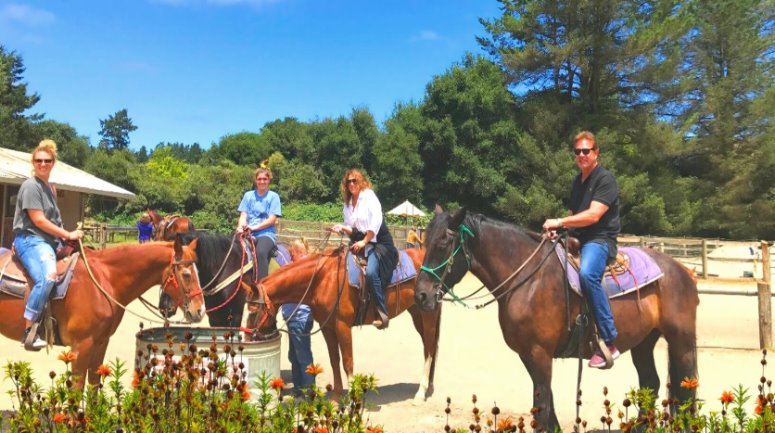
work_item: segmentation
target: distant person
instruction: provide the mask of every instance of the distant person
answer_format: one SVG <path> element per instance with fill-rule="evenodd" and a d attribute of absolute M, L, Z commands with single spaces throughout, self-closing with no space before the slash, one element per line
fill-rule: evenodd
<path fill-rule="evenodd" d="M 421 239 L 417 233 L 415 228 L 410 228 L 407 233 L 406 244 L 406 248 L 419 248 L 421 244 Z"/>
<path fill-rule="evenodd" d="M 272 173 L 268 166 L 268 161 L 264 161 L 255 172 L 255 189 L 249 191 L 244 194 L 238 208 L 240 214 L 236 231 L 249 232 L 255 243 L 259 278 L 267 277 L 270 258 L 276 244 L 276 230 L 275 226 L 278 220 L 282 216 L 280 196 L 268 188 L 272 177 Z"/>
<path fill-rule="evenodd" d="M 580 241 L 581 262 L 579 272 L 581 288 L 590 306 L 599 333 L 614 360 L 621 355 L 614 343 L 617 334 L 607 294 L 601 283 L 607 264 L 615 259 L 617 252 L 617 237 L 620 230 L 619 207 L 619 191 L 615 176 L 598 164 L 599 149 L 595 137 L 591 132 L 583 131 L 574 138 L 575 161 L 581 172 L 573 180 L 570 201 L 570 215 L 562 218 L 547 219 L 542 226 L 552 237 L 556 236 L 555 230 L 559 228 L 569 228 Z M 594 353 L 589 362 L 589 366 L 595 368 L 605 367 L 606 361 L 599 350 Z"/>
<path fill-rule="evenodd" d="M 313 320 L 310 307 L 305 304 L 282 304 L 281 311 L 287 326 L 289 340 L 288 357 L 291 364 L 294 397 L 304 396 L 304 390 L 312 386 L 315 382 L 315 376 L 306 372 L 307 367 L 314 363 L 311 347 L 311 339 L 310 335 L 313 325 Z M 289 253 L 293 262 L 297 261 L 307 256 L 309 249 L 306 239 L 302 238 L 293 240 L 289 247 Z"/>
<path fill-rule="evenodd" d="M 389 317 L 387 310 L 384 290 L 390 282 L 394 270 L 398 261 L 398 252 L 394 245 L 392 237 L 384 220 L 381 203 L 372 189 L 372 184 L 359 169 L 350 169 L 344 175 L 340 185 L 344 203 L 344 224 L 336 224 L 330 229 L 334 232 L 347 234 L 350 239 L 350 251 L 354 254 L 367 258 L 367 265 L 365 278 L 367 287 L 371 292 L 377 307 L 378 319 L 374 320 L 373 325 L 379 329 L 384 329 L 388 327 Z"/>
<path fill-rule="evenodd" d="M 138 236 L 138 240 L 140 244 L 145 243 L 151 240 L 153 235 L 154 225 L 151 220 L 150 216 L 147 212 L 142 214 L 140 218 L 137 222 Z"/>
<path fill-rule="evenodd" d="M 33 150 L 31 160 L 33 169 L 32 176 L 22 183 L 17 195 L 13 227 L 15 237 L 13 243 L 15 253 L 23 265 L 32 281 L 32 286 L 24 309 L 25 330 L 21 341 L 24 345 L 34 323 L 41 320 L 43 311 L 55 282 L 56 270 L 56 250 L 61 240 L 79 240 L 84 236 L 81 230 L 68 231 L 63 228 L 61 214 L 58 207 L 55 186 L 49 183 L 49 177 L 57 159 L 56 143 L 52 140 L 45 139 Z M 25 345 L 25 349 L 36 351 L 46 347 L 47 343 L 36 334 L 29 347 Z"/>

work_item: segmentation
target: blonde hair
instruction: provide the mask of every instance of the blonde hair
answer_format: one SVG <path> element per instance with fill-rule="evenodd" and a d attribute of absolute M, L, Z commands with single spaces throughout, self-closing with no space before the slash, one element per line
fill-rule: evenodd
<path fill-rule="evenodd" d="M 577 142 L 581 140 L 587 140 L 591 142 L 593 146 L 592 148 L 593 150 L 598 148 L 595 135 L 592 132 L 584 130 L 577 134 L 574 138 L 573 143 L 574 148 Z"/>
<path fill-rule="evenodd" d="M 295 261 L 294 255 L 295 252 L 300 253 L 305 255 L 310 253 L 308 241 L 303 237 L 292 240 L 289 246 L 289 254 L 291 255 L 291 259 Z"/>
<path fill-rule="evenodd" d="M 266 160 L 255 170 L 254 177 L 254 181 L 258 176 L 260 174 L 266 174 L 270 182 L 273 178 L 273 177 L 272 173 L 268 166 L 268 160 Z"/>
<path fill-rule="evenodd" d="M 341 181 L 340 187 L 341 195 L 346 206 L 350 200 L 352 195 L 349 191 L 347 184 L 348 178 L 352 175 L 356 180 L 361 189 L 372 189 L 372 184 L 368 178 L 361 170 L 356 168 L 352 168 L 346 172 Z"/>
<path fill-rule="evenodd" d="M 57 144 L 53 140 L 49 139 L 43 139 L 33 151 L 31 155 L 31 162 L 34 162 L 35 154 L 42 151 L 50 154 L 54 162 L 58 161 L 57 160 Z"/>

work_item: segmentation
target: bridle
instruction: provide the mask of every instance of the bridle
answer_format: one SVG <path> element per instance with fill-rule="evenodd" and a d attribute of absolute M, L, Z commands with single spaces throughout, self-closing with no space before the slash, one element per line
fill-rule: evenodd
<path fill-rule="evenodd" d="M 183 292 L 187 298 L 186 303 L 191 299 L 204 293 L 200 286 L 198 289 L 192 290 L 186 290 L 185 286 L 181 283 L 182 277 L 180 274 L 184 268 L 192 267 L 194 274 L 194 278 L 198 279 L 198 272 L 195 260 L 185 259 L 176 259 L 174 251 L 173 251 L 170 266 L 170 271 L 167 277 L 161 287 L 161 290 L 171 296 L 168 290 L 168 286 L 172 286 L 179 291 Z M 181 287 L 185 287 L 182 290 Z"/>
<path fill-rule="evenodd" d="M 451 267 L 454 263 L 454 258 L 462 252 L 467 261 L 468 271 L 471 267 L 471 262 L 470 255 L 465 247 L 465 235 L 470 235 L 473 239 L 475 236 L 471 230 L 463 224 L 458 226 L 458 235 L 453 243 L 449 257 L 437 266 L 432 268 L 422 265 L 419 271 L 428 273 L 437 279 L 439 284 L 433 284 L 436 288 L 434 295 L 437 303 L 442 300 L 445 293 L 451 293 L 453 297 L 456 297 L 451 288 L 447 286 L 444 280 L 450 271 Z M 450 229 L 446 229 L 447 235 L 455 237 L 455 232 Z M 441 275 L 437 274 L 437 271 L 443 268 Z"/>

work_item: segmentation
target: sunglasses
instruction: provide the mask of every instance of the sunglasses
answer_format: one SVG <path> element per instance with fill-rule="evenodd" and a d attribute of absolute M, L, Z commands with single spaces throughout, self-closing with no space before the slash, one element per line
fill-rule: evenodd
<path fill-rule="evenodd" d="M 355 184 L 357 183 L 357 179 L 347 179 L 346 183 L 349 184 Z"/>
<path fill-rule="evenodd" d="M 256 181 L 259 182 L 268 182 L 271 181 L 267 178 L 256 178 Z"/>
<path fill-rule="evenodd" d="M 582 154 L 585 155 L 585 156 L 591 154 L 589 153 L 596 149 L 594 148 L 583 148 L 579 149 L 574 149 L 574 152 L 577 156 Z"/>
<path fill-rule="evenodd" d="M 49 164 L 53 163 L 53 159 L 34 159 L 34 162 L 38 164 Z"/>

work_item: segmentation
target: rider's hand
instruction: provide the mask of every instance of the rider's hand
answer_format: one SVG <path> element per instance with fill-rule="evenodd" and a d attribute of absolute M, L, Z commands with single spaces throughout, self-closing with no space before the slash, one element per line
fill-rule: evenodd
<path fill-rule="evenodd" d="M 361 250 L 366 247 L 366 243 L 365 239 L 360 241 L 356 242 L 350 247 L 350 249 L 353 253 L 357 253 Z"/>
<path fill-rule="evenodd" d="M 84 234 L 85 233 L 81 230 L 73 230 L 75 231 L 68 232 L 67 239 L 68 240 L 79 240 L 83 238 Z"/>
<path fill-rule="evenodd" d="M 343 231 L 343 225 L 339 224 L 336 224 L 330 228 L 331 231 L 335 233 L 342 233 Z"/>

